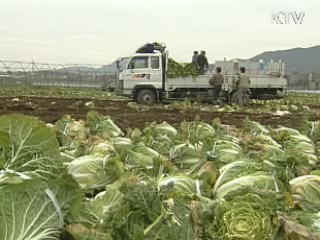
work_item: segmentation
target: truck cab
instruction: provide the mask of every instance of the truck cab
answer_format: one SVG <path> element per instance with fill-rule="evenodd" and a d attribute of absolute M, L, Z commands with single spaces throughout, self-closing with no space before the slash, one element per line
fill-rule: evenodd
<path fill-rule="evenodd" d="M 159 99 L 160 95 L 160 91 L 162 90 L 163 74 L 164 70 L 162 66 L 166 62 L 163 62 L 163 54 L 159 52 L 154 53 L 138 53 L 130 57 L 125 69 L 119 74 L 119 82 L 118 86 L 122 93 L 127 96 L 132 97 L 137 101 L 141 102 L 141 97 L 146 98 L 153 98 L 151 99 L 144 99 L 144 101 L 150 101 L 154 102 Z M 150 96 L 150 94 L 143 94 L 144 96 L 138 93 L 143 90 L 149 90 L 143 92 L 148 92 L 152 91 L 154 96 Z"/>

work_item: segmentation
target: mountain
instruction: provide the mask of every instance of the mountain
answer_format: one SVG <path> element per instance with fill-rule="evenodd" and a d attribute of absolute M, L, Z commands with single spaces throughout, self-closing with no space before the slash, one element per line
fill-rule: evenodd
<path fill-rule="evenodd" d="M 92 72 L 92 67 L 90 67 L 82 65 L 77 65 L 75 66 L 65 67 L 58 70 L 58 71 L 67 73 L 72 74 L 76 74 L 80 72 Z"/>
<path fill-rule="evenodd" d="M 316 46 L 308 48 L 296 48 L 285 50 L 271 51 L 265 52 L 254 57 L 249 60 L 252 61 L 258 61 L 262 59 L 266 62 L 272 60 L 276 62 L 280 60 L 286 63 L 286 72 L 288 73 L 299 72 L 304 73 L 315 72 L 320 73 L 320 46 Z"/>
<path fill-rule="evenodd" d="M 117 71 L 117 66 L 115 62 L 112 63 L 108 65 L 105 65 L 99 68 L 98 71 L 103 72 L 112 72 L 116 73 Z"/>
<path fill-rule="evenodd" d="M 104 65 L 100 67 L 85 65 L 78 65 L 67 67 L 66 67 L 56 70 L 62 73 L 75 74 L 90 74 L 94 73 L 97 75 L 115 75 L 117 72 L 116 62 L 111 64 L 107 65 Z"/>

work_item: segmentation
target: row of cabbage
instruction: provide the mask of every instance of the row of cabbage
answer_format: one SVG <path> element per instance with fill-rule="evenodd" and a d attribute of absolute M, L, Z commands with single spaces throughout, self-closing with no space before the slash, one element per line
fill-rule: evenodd
<path fill-rule="evenodd" d="M 269 128 L 248 120 L 241 130 L 222 124 L 217 119 L 208 124 L 197 119 L 193 122 L 182 122 L 180 126 L 175 127 L 165 122 L 150 124 L 142 130 L 136 129 L 127 129 L 125 134 L 110 118 L 93 111 L 88 113 L 86 120 L 76 120 L 66 115 L 54 125 L 42 123 L 34 118 L 21 115 L 0 116 L 0 240 L 73 239 L 77 240 L 92 239 L 136 240 L 187 239 L 320 239 L 320 176 L 319 172 L 320 122 L 307 122 L 298 130 L 283 127 Z"/>

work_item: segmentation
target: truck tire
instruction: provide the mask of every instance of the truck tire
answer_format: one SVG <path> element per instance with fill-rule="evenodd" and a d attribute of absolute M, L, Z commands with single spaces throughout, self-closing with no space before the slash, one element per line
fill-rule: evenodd
<path fill-rule="evenodd" d="M 151 105 L 156 103 L 157 99 L 156 93 L 152 90 L 148 89 L 143 89 L 138 92 L 137 95 L 136 99 L 137 103 L 147 105 Z"/>
<path fill-rule="evenodd" d="M 237 91 L 233 91 L 230 96 L 229 102 L 231 103 L 238 104 L 239 102 L 239 92 Z"/>
<path fill-rule="evenodd" d="M 240 95 L 239 91 L 235 91 L 231 94 L 230 98 L 230 102 L 236 104 L 240 104 L 241 102 Z M 246 94 L 245 99 L 241 100 L 243 101 L 243 104 L 247 104 L 249 102 L 250 98 L 250 97 L 251 96 L 247 95 Z"/>

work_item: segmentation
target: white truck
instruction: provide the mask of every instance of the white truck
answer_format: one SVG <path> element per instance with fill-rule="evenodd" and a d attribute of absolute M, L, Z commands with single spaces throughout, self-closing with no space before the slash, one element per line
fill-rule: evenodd
<path fill-rule="evenodd" d="M 209 80 L 212 75 L 208 74 L 203 75 L 169 78 L 167 74 L 168 66 L 168 51 L 165 50 L 165 46 L 157 46 L 152 53 L 136 53 L 132 56 L 127 58 L 125 67 L 119 73 L 117 85 L 117 91 L 119 94 L 131 97 L 135 101 L 140 104 L 146 104 L 150 105 L 160 101 L 171 100 L 183 100 L 187 98 L 194 101 L 209 102 L 213 100 L 212 88 L 209 84 Z M 278 91 L 286 91 L 287 81 L 283 76 L 282 72 L 275 72 L 266 74 L 250 75 L 251 84 L 250 85 L 251 98 L 273 99 L 278 97 Z M 236 89 L 234 89 L 234 74 L 229 74 L 225 72 L 224 82 L 222 86 L 221 98 L 228 102 L 233 102 L 236 95 Z"/>

